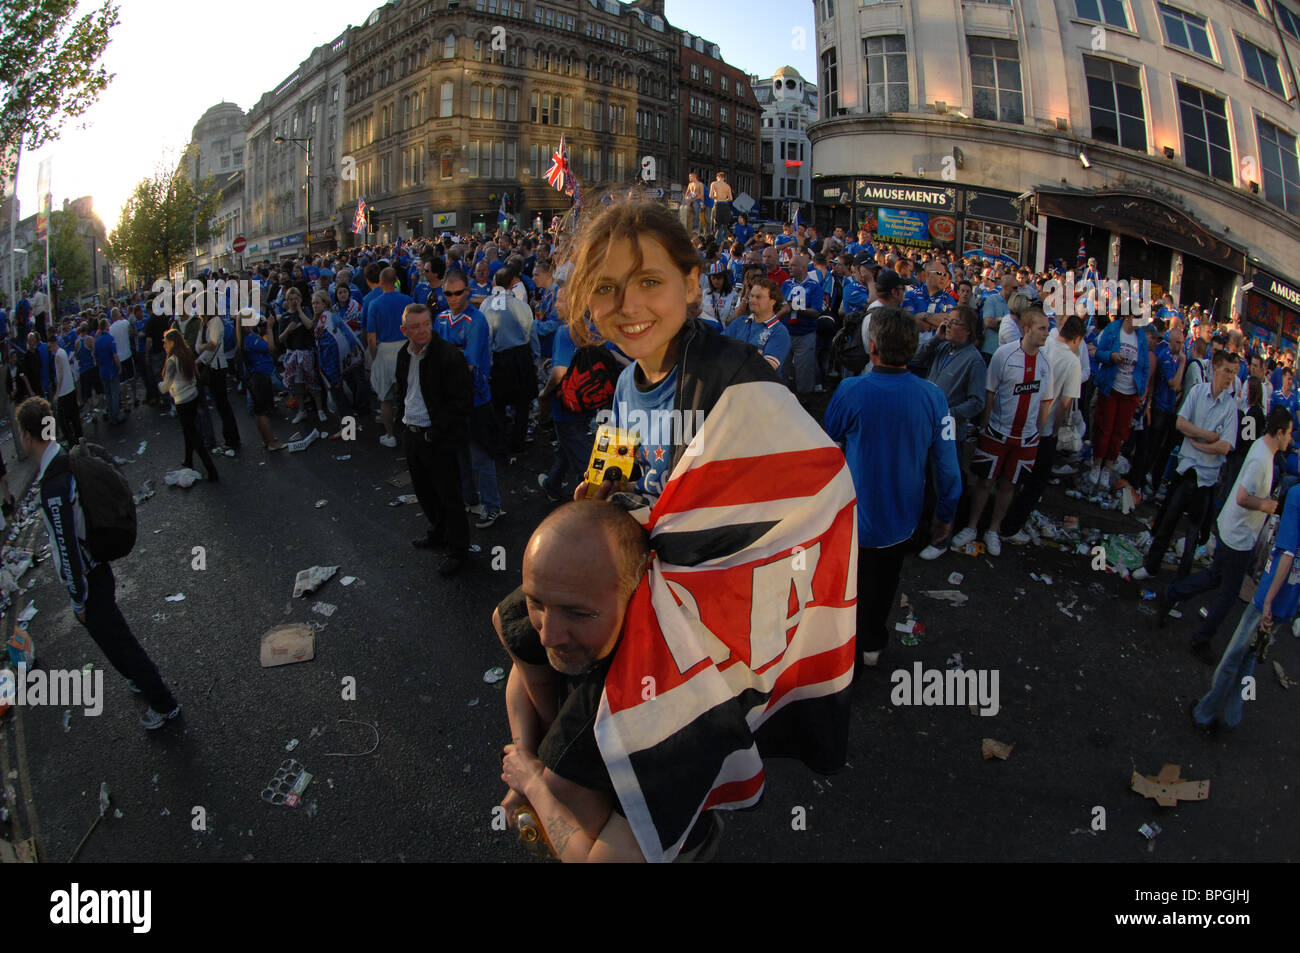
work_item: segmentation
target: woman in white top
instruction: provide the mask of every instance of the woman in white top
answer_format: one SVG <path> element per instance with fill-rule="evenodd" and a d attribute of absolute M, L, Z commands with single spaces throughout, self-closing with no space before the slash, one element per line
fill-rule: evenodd
<path fill-rule="evenodd" d="M 736 316 L 739 295 L 732 289 L 730 270 L 721 260 L 709 267 L 708 276 L 709 287 L 703 293 L 700 319 L 719 330 L 723 330 Z"/>
<path fill-rule="evenodd" d="M 196 380 L 196 360 L 179 330 L 172 328 L 164 334 L 164 349 L 166 356 L 162 385 L 174 402 L 183 433 L 185 451 L 184 468 L 192 469 L 194 452 L 198 453 L 207 471 L 208 480 L 213 483 L 220 481 L 212 459 L 200 438 L 197 427 L 198 391 Z"/>

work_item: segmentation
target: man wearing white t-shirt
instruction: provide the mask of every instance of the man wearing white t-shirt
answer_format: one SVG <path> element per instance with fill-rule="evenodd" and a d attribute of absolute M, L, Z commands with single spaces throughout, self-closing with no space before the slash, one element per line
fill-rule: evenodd
<path fill-rule="evenodd" d="M 1041 352 L 1047 356 L 1053 382 L 1043 398 L 1051 401 L 1052 409 L 1043 426 L 1033 469 L 1026 480 L 1002 524 L 1010 542 L 1018 546 L 1030 542 L 1038 533 L 1028 518 L 1041 499 L 1051 475 L 1057 444 L 1057 432 L 1068 422 L 1073 405 L 1080 395 L 1082 370 L 1078 358 L 1084 335 L 1084 323 L 1078 316 L 1070 316 L 1048 340 Z"/>
<path fill-rule="evenodd" d="M 1292 436 L 1292 421 L 1289 409 L 1279 407 L 1270 412 L 1266 420 L 1264 436 L 1252 445 L 1216 523 L 1218 541 L 1210 567 L 1165 587 L 1159 594 L 1157 623 L 1163 625 L 1171 607 L 1198 594 L 1217 589 L 1218 593 L 1191 642 L 1191 652 L 1208 664 L 1214 664 L 1219 657 L 1209 648 L 1219 626 L 1236 605 L 1242 581 L 1250 565 L 1257 538 L 1268 516 L 1278 512 L 1280 501 L 1271 498 L 1275 455 L 1288 449 Z"/>
<path fill-rule="evenodd" d="M 985 406 L 981 421 L 981 432 L 970 471 L 980 479 L 973 495 L 968 526 L 953 538 L 952 548 L 961 550 L 976 539 L 978 524 L 989 496 L 997 484 L 997 493 L 989 528 L 984 537 L 984 543 L 989 555 L 999 556 L 1001 552 L 1001 525 L 1012 501 L 1017 483 L 1025 480 L 1034 469 L 1040 432 L 1052 407 L 1052 370 L 1046 355 L 1040 351 L 1048 336 L 1048 320 L 1041 308 L 1031 307 L 1022 313 L 1023 338 L 1018 342 L 1000 346 L 989 365 Z"/>
<path fill-rule="evenodd" d="M 54 389 L 55 393 L 55 409 L 67 440 L 74 445 L 82 439 L 83 433 L 76 395 L 76 382 L 67 352 L 61 347 L 53 348 L 55 371 Z"/>
<path fill-rule="evenodd" d="M 114 308 L 111 312 L 112 321 L 109 327 L 109 332 L 115 343 L 121 366 L 119 381 L 125 395 L 123 402 L 123 410 L 130 411 L 134 402 L 134 386 L 135 372 L 132 343 L 133 326 L 120 309 Z"/>

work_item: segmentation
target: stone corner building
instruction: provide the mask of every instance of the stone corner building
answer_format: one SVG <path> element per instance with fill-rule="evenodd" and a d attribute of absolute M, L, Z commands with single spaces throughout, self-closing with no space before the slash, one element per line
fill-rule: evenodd
<path fill-rule="evenodd" d="M 892 240 L 1044 266 L 1060 259 L 1073 268 L 1081 244 L 1111 279 L 1151 279 L 1154 292 L 1169 291 L 1184 306 L 1198 301 L 1226 320 L 1235 310 L 1263 336 L 1300 339 L 1300 117 L 1299 113 L 1300 4 L 1293 0 L 1022 0 L 1005 2 L 815 0 L 822 119 L 811 126 L 817 223 L 851 228 L 866 223 Z"/>
<path fill-rule="evenodd" d="M 567 210 L 570 201 L 547 184 L 544 176 L 563 133 L 571 164 L 581 179 L 588 207 L 606 190 L 629 186 L 640 178 L 643 158 L 654 158 L 654 186 L 669 192 L 676 186 L 684 125 L 680 72 L 683 35 L 664 20 L 663 0 L 621 3 L 616 0 L 411 0 L 378 8 L 351 36 L 347 57 L 342 151 L 355 161 L 355 177 L 341 183 L 336 210 L 344 246 L 360 243 L 349 227 L 359 197 L 371 206 L 369 241 L 495 228 L 504 196 L 510 213 L 525 226 Z M 698 158 L 702 165 L 753 178 L 757 138 L 752 116 L 746 134 L 754 145 Z M 749 158 L 743 169 L 736 164 L 739 154 Z"/>

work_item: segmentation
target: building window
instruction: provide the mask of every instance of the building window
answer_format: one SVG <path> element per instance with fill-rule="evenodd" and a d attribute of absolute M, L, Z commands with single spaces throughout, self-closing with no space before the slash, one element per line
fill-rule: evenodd
<path fill-rule="evenodd" d="M 730 79 L 726 74 L 722 74 L 720 78 L 721 88 L 724 93 L 730 93 Z"/>
<path fill-rule="evenodd" d="M 818 5 L 822 12 L 823 19 L 828 20 L 834 18 L 834 0 L 822 0 Z"/>
<path fill-rule="evenodd" d="M 1205 19 L 1196 15 L 1162 4 L 1158 4 L 1167 42 L 1173 45 L 1192 52 L 1209 59 L 1214 59 Z"/>
<path fill-rule="evenodd" d="M 728 109 L 725 105 L 721 105 L 719 111 L 719 120 L 722 125 L 728 125 Z"/>
<path fill-rule="evenodd" d="M 572 126 L 572 96 L 565 96 L 563 102 L 563 110 L 560 125 L 567 128 Z"/>
<path fill-rule="evenodd" d="M 1081 18 L 1098 22 L 1124 29 L 1129 29 L 1128 18 L 1122 0 L 1075 0 L 1076 13 Z"/>
<path fill-rule="evenodd" d="M 518 89 L 510 88 L 508 95 L 508 110 L 507 121 L 516 122 L 518 118 Z"/>
<path fill-rule="evenodd" d="M 441 93 L 440 118 L 452 117 L 453 113 L 454 82 L 448 80 L 441 83 Z"/>
<path fill-rule="evenodd" d="M 479 177 L 479 160 L 480 144 L 478 140 L 469 142 L 467 152 L 468 160 L 469 178 L 474 179 Z"/>
<path fill-rule="evenodd" d="M 495 93 L 495 103 L 494 118 L 499 121 L 504 121 L 506 118 L 506 87 L 497 85 Z"/>
<path fill-rule="evenodd" d="M 1286 97 L 1277 58 L 1270 53 L 1257 47 L 1238 36 L 1238 42 L 1243 64 L 1244 72 L 1247 78 L 1281 96 Z"/>
<path fill-rule="evenodd" d="M 481 115 L 481 100 L 482 88 L 480 84 L 475 83 L 471 86 L 469 106 L 469 115 L 471 119 L 478 119 Z"/>
<path fill-rule="evenodd" d="M 689 69 L 689 73 L 691 81 L 699 81 L 700 77 L 700 68 L 698 64 L 692 63 Z"/>
<path fill-rule="evenodd" d="M 838 76 L 837 53 L 836 48 L 830 47 L 821 56 L 823 101 L 826 107 L 824 116 L 835 116 L 838 112 Z"/>
<path fill-rule="evenodd" d="M 909 88 L 907 68 L 906 41 L 904 36 L 869 37 L 864 42 L 868 76 L 868 113 L 906 112 L 909 104 Z"/>
<path fill-rule="evenodd" d="M 1233 183 L 1233 167 L 1225 100 L 1210 93 L 1179 82 L 1177 88 L 1183 129 L 1185 161 L 1187 166 L 1226 182 Z"/>
<path fill-rule="evenodd" d="M 1092 138 L 1143 151 L 1147 150 L 1146 127 L 1140 77 L 1137 68 L 1085 55 L 1085 72 L 1089 97 Z"/>
<path fill-rule="evenodd" d="M 454 33 L 448 33 L 444 39 L 443 54 L 443 59 L 451 59 L 455 57 L 456 53 L 456 39 Z"/>
<path fill-rule="evenodd" d="M 1300 215 L 1300 161 L 1297 156 L 1295 137 L 1262 119 L 1257 119 L 1260 145 L 1264 197 L 1271 203 L 1294 215 Z"/>
<path fill-rule="evenodd" d="M 441 155 L 440 168 L 440 176 L 442 180 L 450 180 L 453 176 L 453 159 L 450 150 L 444 150 Z"/>
<path fill-rule="evenodd" d="M 707 86 L 712 86 L 713 74 L 712 69 L 705 68 L 703 71 L 703 83 Z"/>
<path fill-rule="evenodd" d="M 1295 13 L 1278 0 L 1274 0 L 1273 7 L 1281 28 L 1295 38 L 1300 39 L 1300 16 Z"/>
<path fill-rule="evenodd" d="M 725 135 L 721 135 L 719 144 L 720 148 L 720 157 L 723 159 L 729 159 L 729 137 Z"/>
<path fill-rule="evenodd" d="M 1023 96 L 1017 43 L 1013 41 L 980 37 L 968 37 L 975 118 L 1022 124 L 1024 120 Z"/>
<path fill-rule="evenodd" d="M 381 192 L 385 194 L 389 193 L 391 189 L 391 179 L 390 175 L 391 159 L 391 155 L 386 155 L 381 158 Z"/>

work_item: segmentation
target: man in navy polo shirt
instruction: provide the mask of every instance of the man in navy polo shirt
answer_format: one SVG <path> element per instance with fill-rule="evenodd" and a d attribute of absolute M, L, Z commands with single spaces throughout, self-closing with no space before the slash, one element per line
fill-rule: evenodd
<path fill-rule="evenodd" d="M 450 271 L 442 288 L 450 307 L 435 320 L 435 331 L 445 340 L 457 346 L 464 355 L 473 379 L 473 411 L 471 416 L 469 446 L 459 449 L 463 494 L 470 512 L 478 517 L 477 528 L 489 528 L 503 515 L 494 460 L 500 443 L 499 426 L 493 409 L 490 385 L 491 355 L 490 328 L 486 317 L 468 303 L 469 288 L 464 275 L 457 271 Z"/>
<path fill-rule="evenodd" d="M 903 310 L 916 316 L 921 343 L 926 343 L 933 335 L 940 323 L 939 315 L 945 314 L 957 305 L 956 299 L 946 289 L 950 281 L 950 274 L 946 266 L 938 259 L 932 259 L 925 267 L 925 285 L 911 289 L 904 297 Z"/>
<path fill-rule="evenodd" d="M 787 324 L 791 337 L 792 350 L 788 376 L 793 384 L 797 395 L 803 396 L 814 391 L 821 391 L 821 385 L 817 383 L 816 345 L 818 321 L 822 308 L 824 296 L 820 281 L 808 274 L 809 258 L 801 253 L 793 256 L 790 263 L 791 277 L 783 283 L 781 290 L 785 303 L 778 312 L 778 317 Z"/>
<path fill-rule="evenodd" d="M 947 538 L 962 490 L 955 441 L 950 431 L 948 401 L 936 385 L 908 372 L 907 366 L 917 348 L 918 333 L 913 319 L 897 308 L 881 308 L 873 316 L 869 346 L 872 374 L 845 379 L 835 391 L 824 417 L 827 435 L 842 444 L 858 498 L 858 592 L 857 661 L 864 666 L 875 666 L 888 642 L 888 617 L 895 603 L 904 557 L 922 514 L 928 465 L 934 467 L 936 506 L 930 534 L 934 543 Z"/>
<path fill-rule="evenodd" d="M 396 366 L 397 354 L 406 340 L 402 327 L 402 316 L 407 305 L 413 303 L 413 299 L 395 290 L 396 270 L 390 267 L 382 269 L 379 276 L 380 294 L 369 302 L 366 312 L 366 322 L 364 328 L 371 353 L 374 358 L 371 370 L 371 384 L 381 401 L 381 418 L 386 434 L 379 439 L 383 446 L 393 448 L 398 444 L 394 432 L 393 395 L 391 391 L 396 379 Z"/>
<path fill-rule="evenodd" d="M 118 385 L 121 365 L 116 343 L 109 331 L 109 322 L 107 318 L 100 318 L 99 331 L 94 340 L 94 352 L 96 364 L 103 387 L 106 401 L 106 414 L 111 425 L 119 425 L 125 423 L 125 418 L 120 411 L 120 389 Z"/>
<path fill-rule="evenodd" d="M 769 363 L 778 371 L 786 361 L 791 351 L 791 344 L 789 332 L 776 313 L 777 304 L 781 299 L 780 287 L 768 278 L 758 278 L 750 284 L 748 299 L 749 315 L 733 320 L 724 331 L 724 335 L 740 339 L 755 346 Z"/>

